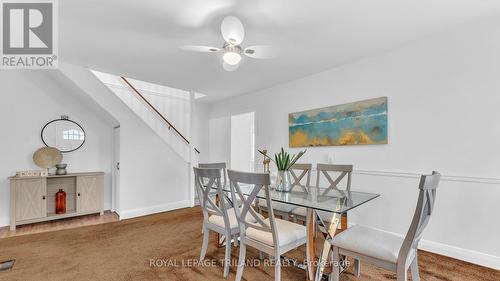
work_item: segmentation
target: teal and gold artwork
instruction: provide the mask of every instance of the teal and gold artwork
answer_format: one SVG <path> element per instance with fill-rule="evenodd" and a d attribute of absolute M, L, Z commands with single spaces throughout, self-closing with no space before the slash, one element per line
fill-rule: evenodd
<path fill-rule="evenodd" d="M 360 145 L 377 144 L 388 144 L 387 120 L 387 96 L 378 98 L 311 110 L 289 114 L 289 147 L 322 146 Z"/>

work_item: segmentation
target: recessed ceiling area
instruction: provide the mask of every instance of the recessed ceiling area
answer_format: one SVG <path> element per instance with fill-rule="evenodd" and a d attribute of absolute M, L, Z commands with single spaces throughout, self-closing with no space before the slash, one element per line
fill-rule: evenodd
<path fill-rule="evenodd" d="M 225 0 L 140 0 L 77 0 L 73 1 L 60 1 L 60 60 L 105 72 L 117 74 L 167 86 L 199 92 L 208 95 L 203 100 L 210 102 L 258 90 L 325 70 L 368 56 L 396 48 L 406 43 L 461 26 L 500 13 L 500 1 L 496 0 L 323 0 L 308 1 L 292 0 L 261 0 L 247 1 Z M 221 54 L 197 53 L 181 50 L 181 45 L 204 45 L 222 47 L 223 41 L 220 32 L 221 20 L 228 15 L 238 16 L 245 27 L 245 42 L 248 46 L 257 44 L 272 45 L 278 50 L 277 57 L 271 60 L 244 59 L 238 70 L 231 72 L 223 71 Z"/>

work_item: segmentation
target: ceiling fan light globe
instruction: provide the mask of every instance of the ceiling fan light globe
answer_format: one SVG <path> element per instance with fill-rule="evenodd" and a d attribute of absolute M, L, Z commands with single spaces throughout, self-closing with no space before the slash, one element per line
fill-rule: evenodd
<path fill-rule="evenodd" d="M 226 52 L 225 54 L 224 52 L 223 58 L 224 62 L 225 62 L 230 65 L 237 65 L 241 60 L 241 56 L 239 53 L 233 52 Z"/>

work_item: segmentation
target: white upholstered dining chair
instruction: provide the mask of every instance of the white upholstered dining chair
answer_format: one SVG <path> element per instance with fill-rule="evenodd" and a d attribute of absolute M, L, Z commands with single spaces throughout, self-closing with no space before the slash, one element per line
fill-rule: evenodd
<path fill-rule="evenodd" d="M 331 241 L 333 248 L 333 259 L 334 269 L 332 273 L 334 281 L 339 281 L 340 267 L 339 262 L 341 256 L 349 256 L 354 258 L 386 269 L 397 273 L 397 281 L 408 281 L 408 269 L 411 268 L 412 278 L 413 281 L 420 281 L 418 266 L 417 251 L 419 242 L 433 212 L 437 188 L 440 180 L 440 174 L 434 171 L 431 175 L 422 175 L 420 180 L 419 189 L 419 194 L 416 209 L 410 226 L 405 238 L 400 237 L 386 232 L 362 226 L 355 226 L 350 228 L 335 236 Z M 355 273 L 359 278 L 360 272 L 360 264 L 356 263 Z"/>
<path fill-rule="evenodd" d="M 235 208 L 240 224 L 240 250 L 236 280 L 241 280 L 245 264 L 246 254 L 246 247 L 249 246 L 265 253 L 274 258 L 275 262 L 275 280 L 281 280 L 281 255 L 306 243 L 306 227 L 286 220 L 274 218 L 272 202 L 270 196 L 270 179 L 269 174 L 263 174 L 240 172 L 228 170 L 228 174 L 230 183 L 232 200 L 235 202 L 240 198 L 243 204 L 241 209 Z M 252 207 L 252 203 L 261 190 L 264 190 L 266 198 L 266 205 L 269 212 L 269 218 L 263 219 Z M 251 192 L 247 197 L 241 192 L 240 184 L 248 184 L 254 186 Z"/>
<path fill-rule="evenodd" d="M 312 164 L 303 164 L 295 163 L 289 170 L 292 177 L 292 185 L 295 189 L 298 186 L 303 186 L 304 189 L 308 188 L 310 184 L 310 179 Z M 290 216 L 297 207 L 293 205 L 278 202 L 274 202 L 273 205 L 274 211 L 273 209 L 274 215 L 277 215 L 286 220 L 290 220 Z M 268 212 L 265 199 L 258 199 L 258 205 L 259 211 L 262 215 L 262 211 Z M 294 222 L 296 222 L 296 217 L 294 217 Z M 304 191 L 307 192 L 307 190 Z"/>
<path fill-rule="evenodd" d="M 207 249 L 209 241 L 209 231 L 214 231 L 226 237 L 225 250 L 224 277 L 228 277 L 230 263 L 231 251 L 231 237 L 235 237 L 235 244 L 239 235 L 240 229 L 234 208 L 228 208 L 229 204 L 223 194 L 220 169 L 202 169 L 194 167 L 196 189 L 204 217 L 203 222 L 203 242 L 200 256 L 200 260 L 204 259 Z M 213 195 L 213 189 L 219 197 L 220 204 L 217 204 Z"/>

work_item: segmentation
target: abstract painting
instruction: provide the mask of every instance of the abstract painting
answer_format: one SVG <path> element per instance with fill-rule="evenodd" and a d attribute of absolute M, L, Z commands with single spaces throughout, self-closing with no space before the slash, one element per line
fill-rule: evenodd
<path fill-rule="evenodd" d="M 388 144 L 387 121 L 387 96 L 378 98 L 311 110 L 289 114 L 289 147 L 322 146 L 360 145 L 375 144 Z"/>

